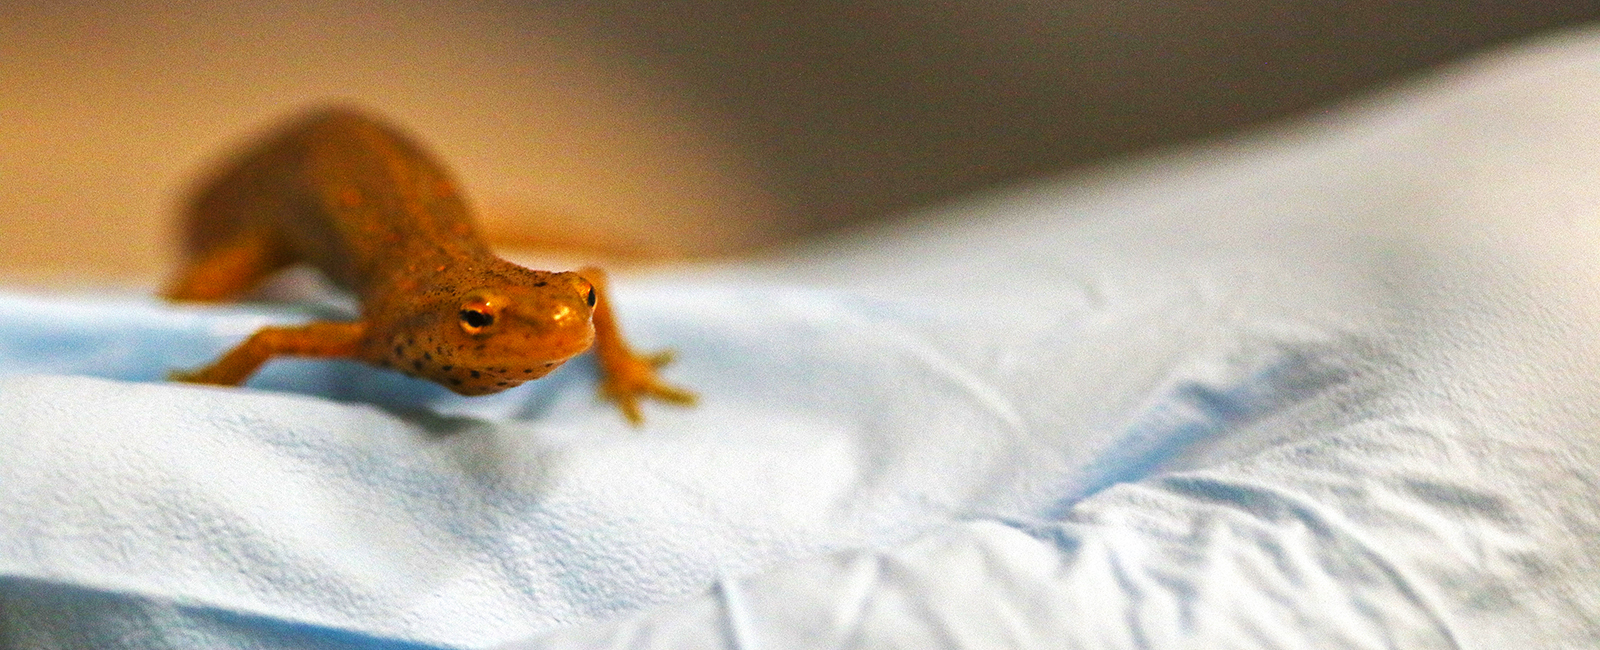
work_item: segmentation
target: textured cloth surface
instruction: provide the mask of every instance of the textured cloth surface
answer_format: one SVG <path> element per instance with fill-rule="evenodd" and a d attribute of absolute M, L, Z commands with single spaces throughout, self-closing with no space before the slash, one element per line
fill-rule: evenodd
<path fill-rule="evenodd" d="M 353 363 L 277 362 L 243 390 L 156 382 L 170 368 L 199 364 L 262 323 L 302 320 L 339 307 L 174 307 L 130 295 L 4 295 L 0 310 L 0 631 L 13 647 L 1407 647 L 1570 647 L 1600 644 L 1600 521 L 1594 499 L 1600 444 L 1600 36 L 1578 34 L 1533 44 L 1331 115 L 1250 139 L 1131 162 L 1100 173 L 985 198 L 773 258 L 617 278 L 623 324 L 640 346 L 677 349 L 667 376 L 702 393 L 699 408 L 647 407 L 648 426 L 636 431 L 594 396 L 593 364 L 578 361 L 548 378 L 493 397 L 471 399 Z"/>

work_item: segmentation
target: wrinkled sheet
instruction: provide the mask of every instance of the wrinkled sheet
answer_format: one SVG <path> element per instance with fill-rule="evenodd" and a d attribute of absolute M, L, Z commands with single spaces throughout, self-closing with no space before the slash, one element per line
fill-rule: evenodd
<path fill-rule="evenodd" d="M 435 387 L 345 362 L 276 362 L 244 390 L 162 384 L 166 369 L 198 365 L 259 325 L 340 313 L 338 301 L 309 306 L 172 307 L 131 293 L 0 293 L 0 637 L 8 647 L 257 648 L 965 647 L 1134 648 L 1197 647 L 1580 647 L 1600 644 L 1600 480 L 1600 33 L 1577 33 L 1522 46 L 1342 109 L 1257 135 L 1116 164 L 1098 172 L 983 197 L 763 259 L 618 276 L 616 301 L 637 344 L 678 351 L 667 375 L 704 396 L 697 409 L 650 405 L 637 431 L 595 396 L 593 363 L 580 359 L 549 378 L 493 397 L 462 399 Z"/>

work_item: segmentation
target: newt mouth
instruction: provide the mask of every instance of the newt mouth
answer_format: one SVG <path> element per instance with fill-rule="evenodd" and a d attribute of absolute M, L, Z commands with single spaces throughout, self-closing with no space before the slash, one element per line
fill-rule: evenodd
<path fill-rule="evenodd" d="M 525 382 L 502 382 L 479 384 L 447 384 L 451 391 L 460 395 L 470 397 L 487 395 L 501 392 L 508 389 L 513 388 Z"/>
<path fill-rule="evenodd" d="M 466 396 L 476 396 L 497 393 L 543 377 L 562 365 L 564 361 L 549 361 L 531 365 L 515 367 L 463 368 L 459 367 L 451 368 L 442 376 L 434 379 L 439 383 L 444 385 L 455 393 Z"/>

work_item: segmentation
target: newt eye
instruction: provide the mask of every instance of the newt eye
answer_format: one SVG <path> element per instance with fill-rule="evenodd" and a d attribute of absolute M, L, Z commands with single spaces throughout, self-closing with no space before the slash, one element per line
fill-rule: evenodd
<path fill-rule="evenodd" d="M 586 303 L 591 308 L 595 306 L 597 301 L 596 292 L 592 284 L 588 289 L 586 295 Z"/>
<path fill-rule="evenodd" d="M 459 312 L 461 328 L 469 334 L 476 334 L 480 332 L 485 328 L 493 324 L 495 318 L 492 314 L 482 311 L 471 309 L 464 309 Z"/>
<path fill-rule="evenodd" d="M 494 319 L 492 315 L 481 311 L 473 310 L 468 309 L 460 312 L 461 319 L 467 326 L 475 328 L 481 328 L 492 324 Z"/>
<path fill-rule="evenodd" d="M 477 335 L 482 333 L 496 322 L 498 314 L 505 306 L 503 297 L 481 291 L 475 291 L 467 296 L 465 301 L 461 305 L 458 314 L 458 322 L 463 331 L 470 335 Z"/>

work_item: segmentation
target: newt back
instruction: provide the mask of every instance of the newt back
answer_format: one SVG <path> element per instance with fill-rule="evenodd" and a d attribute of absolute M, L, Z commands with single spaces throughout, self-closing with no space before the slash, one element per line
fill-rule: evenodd
<path fill-rule="evenodd" d="M 290 123 L 248 151 L 203 187 L 192 202 L 187 223 L 190 254 L 211 249 L 254 228 L 269 232 L 280 255 L 320 268 L 333 282 L 364 297 L 391 288 L 383 285 L 428 267 L 494 258 L 476 231 L 468 209 L 450 174 L 418 145 L 396 129 L 354 110 L 330 107 Z"/>

